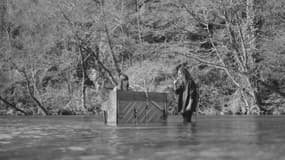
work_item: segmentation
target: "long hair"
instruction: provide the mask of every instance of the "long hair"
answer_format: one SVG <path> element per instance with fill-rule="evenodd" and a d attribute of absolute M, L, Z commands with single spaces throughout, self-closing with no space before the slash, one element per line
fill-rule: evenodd
<path fill-rule="evenodd" d="M 188 83 L 186 82 L 194 79 L 192 77 L 188 70 L 184 67 L 180 67 L 178 70 L 178 73 L 180 71 L 182 75 L 182 79 L 181 79 L 184 83 Z"/>
<path fill-rule="evenodd" d="M 122 90 L 128 90 L 129 88 L 129 79 L 127 75 L 122 73 L 120 73 L 119 76 L 120 81 L 119 84 L 119 89 Z"/>

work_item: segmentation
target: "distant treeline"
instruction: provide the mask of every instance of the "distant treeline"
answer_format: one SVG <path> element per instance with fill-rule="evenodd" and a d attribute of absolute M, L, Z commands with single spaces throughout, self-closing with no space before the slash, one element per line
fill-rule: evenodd
<path fill-rule="evenodd" d="M 174 67 L 184 62 L 198 85 L 201 99 L 198 110 L 200 114 L 280 114 L 285 113 L 285 68 L 285 2 L 281 0 L 239 0 L 233 1 L 191 0 L 59 0 L 1 0 L 0 5 L 1 44 L 0 49 L 0 114 L 23 115 L 88 114 L 95 114 L 100 113 L 102 104 L 108 97 L 108 91 L 117 85 L 121 71 L 129 76 L 130 85 L 133 90 L 165 92 L 169 92 L 169 114 L 176 114 L 176 101 L 172 89 L 173 80 L 175 76 Z"/>

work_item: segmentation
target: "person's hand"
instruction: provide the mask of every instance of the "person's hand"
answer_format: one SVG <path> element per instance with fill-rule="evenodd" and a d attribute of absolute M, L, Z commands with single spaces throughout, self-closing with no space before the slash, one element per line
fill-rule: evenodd
<path fill-rule="evenodd" d="M 173 84 L 174 82 L 174 85 L 176 85 L 178 80 L 176 80 L 178 79 L 174 80 Z"/>
<path fill-rule="evenodd" d="M 189 102 L 186 108 L 185 107 L 185 111 L 190 111 L 191 109 L 192 102 L 193 102 L 191 98 L 190 97 Z"/>

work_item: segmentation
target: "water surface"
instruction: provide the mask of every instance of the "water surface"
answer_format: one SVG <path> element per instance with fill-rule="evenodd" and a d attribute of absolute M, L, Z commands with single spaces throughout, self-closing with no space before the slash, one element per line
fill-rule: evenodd
<path fill-rule="evenodd" d="M 257 160 L 277 160 L 285 159 L 285 117 L 279 116 L 254 117 L 236 116 L 224 116 L 220 117 L 212 116 L 198 116 L 196 122 L 188 125 L 181 123 L 179 118 L 171 118 L 170 122 L 163 124 L 141 125 L 134 126 L 126 125 L 117 127 L 107 126 L 97 119 L 91 116 L 87 117 L 82 117 L 69 116 L 65 117 L 0 117 L 0 160 L 31 160 L 35 159 L 46 160 L 88 160 L 113 159 L 117 160 L 134 159 L 142 160 L 146 159 L 161 160 L 170 160 L 174 159 L 183 160 L 196 159 L 211 160 L 215 159 L 220 160 L 250 159 Z"/>

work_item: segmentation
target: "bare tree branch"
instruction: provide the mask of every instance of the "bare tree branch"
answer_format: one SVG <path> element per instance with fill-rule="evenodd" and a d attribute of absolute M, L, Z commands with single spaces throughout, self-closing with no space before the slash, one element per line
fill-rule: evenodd
<path fill-rule="evenodd" d="M 18 72 L 22 73 L 22 74 L 24 77 L 27 83 L 27 88 L 30 96 L 37 105 L 43 112 L 45 115 L 49 115 L 48 111 L 43 106 L 39 100 L 35 97 L 30 85 L 30 80 L 24 68 L 22 69 L 19 68 L 11 59 L 11 57 L 9 57 L 8 60 L 9 63 L 13 65 Z M 8 32 L 6 28 L 6 30 L 8 38 L 9 50 L 10 54 L 12 53 L 12 49 L 11 44 L 10 34 Z"/>
<path fill-rule="evenodd" d="M 104 63 L 100 61 L 99 58 L 96 53 L 92 48 L 87 46 L 83 46 L 83 45 L 77 42 L 80 47 L 86 51 L 87 52 L 92 54 L 95 59 L 98 64 L 99 64 L 101 68 L 102 67 L 104 71 L 106 71 L 110 80 L 113 84 L 113 85 L 117 85 L 118 84 L 116 80 L 109 69 L 103 64 Z M 61 12 L 63 16 L 67 21 L 69 23 L 72 30 L 72 31 L 76 37 L 76 38 L 82 42 L 84 42 L 84 40 L 76 33 L 75 32 L 73 27 L 73 23 L 70 19 L 63 11 L 62 9 Z"/>
<path fill-rule="evenodd" d="M 30 96 L 40 109 L 42 110 L 45 115 L 49 115 L 49 113 L 41 103 L 35 96 L 33 92 L 33 89 L 31 87 L 31 83 L 29 78 L 24 68 L 22 69 L 19 68 L 14 62 L 10 61 L 9 63 L 11 63 L 16 70 L 23 75 L 27 83 L 27 85 L 26 86 Z"/>
<path fill-rule="evenodd" d="M 49 115 L 49 113 L 41 103 L 35 96 L 31 87 L 30 80 L 25 70 L 23 69 L 24 70 L 20 70 L 16 69 L 19 71 L 23 74 L 26 80 L 27 84 L 27 88 L 31 97 L 33 100 L 37 105 L 43 112 L 45 115 Z"/>
<path fill-rule="evenodd" d="M 91 53 L 91 54 L 94 58 L 95 60 L 100 66 L 101 68 L 102 66 L 103 70 L 107 72 L 107 74 L 113 85 L 117 85 L 118 83 L 114 77 L 111 72 L 103 63 L 104 62 L 101 62 L 97 54 L 96 55 L 96 51 L 95 51 L 91 48 L 87 46 L 82 46 L 82 47 L 86 52 Z"/>
<path fill-rule="evenodd" d="M 110 35 L 106 22 L 106 18 L 105 14 L 104 5 L 102 1 L 102 0 L 101 1 L 101 10 L 103 18 L 104 28 L 107 36 L 108 44 L 110 48 L 111 54 L 111 56 L 113 60 L 114 65 L 118 75 L 118 77 L 121 71 L 119 67 L 118 62 L 115 56 L 115 52 L 114 51 L 113 46 Z"/>
<path fill-rule="evenodd" d="M 246 67 L 247 65 L 247 55 L 248 55 L 247 51 L 245 47 L 245 43 L 244 36 L 242 32 L 241 26 L 238 24 L 238 28 L 239 34 L 241 41 L 242 48 L 243 54 L 243 66 Z"/>
<path fill-rule="evenodd" d="M 216 52 L 217 56 L 222 64 L 222 65 L 224 68 L 224 70 L 229 77 L 236 86 L 240 88 L 240 85 L 234 78 L 230 73 L 228 68 L 226 66 L 223 59 L 222 58 L 220 53 L 213 41 L 212 37 L 209 37 L 210 41 L 211 44 Z M 207 24 L 207 28 L 209 35 L 210 33 L 209 28 Z"/>
<path fill-rule="evenodd" d="M 243 58 L 238 55 L 239 51 L 238 47 L 236 46 L 237 42 L 234 32 L 232 29 L 231 25 L 230 24 L 227 19 L 226 17 L 226 23 L 228 34 L 230 38 L 231 46 L 232 47 L 234 51 L 232 52 L 234 55 L 234 57 L 239 65 L 239 69 L 240 68 L 244 71 L 245 71 L 245 67 L 246 67 L 243 62 L 244 60 L 244 58 Z"/>
<path fill-rule="evenodd" d="M 174 53 L 177 54 L 182 55 L 186 57 L 191 58 L 201 63 L 214 67 L 220 69 L 226 69 L 224 66 L 217 64 L 213 62 L 208 61 L 200 58 L 199 57 L 194 55 L 195 54 L 187 53 L 188 54 L 184 53 L 176 52 Z"/>
<path fill-rule="evenodd" d="M 25 115 L 29 115 L 23 110 L 18 108 L 14 105 L 10 103 L 2 97 L 0 95 L 0 100 L 6 104 L 8 106 L 16 110 L 17 111 L 18 111 L 24 114 Z"/>

